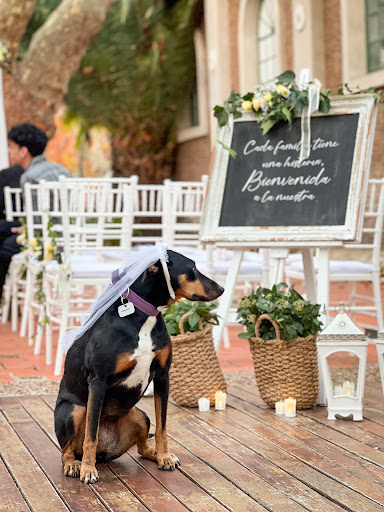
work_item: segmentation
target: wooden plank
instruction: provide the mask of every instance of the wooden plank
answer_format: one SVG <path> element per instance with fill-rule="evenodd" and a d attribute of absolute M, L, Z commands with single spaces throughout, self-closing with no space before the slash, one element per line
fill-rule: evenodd
<path fill-rule="evenodd" d="M 208 510 L 214 512 L 224 512 L 228 510 L 219 503 L 210 495 L 192 481 L 181 471 L 168 472 L 164 471 L 159 471 L 156 464 L 152 461 L 143 458 L 138 455 L 136 447 L 128 451 L 134 460 L 142 465 L 143 468 L 166 488 L 170 492 L 174 495 L 190 510 L 196 512 L 205 512 Z"/>
<path fill-rule="evenodd" d="M 273 427 L 310 446 L 320 452 L 334 459 L 350 468 L 358 471 L 362 470 L 367 473 L 367 477 L 371 479 L 376 473 L 378 482 L 382 482 L 384 476 L 381 468 L 377 468 L 377 463 L 384 468 L 384 455 L 383 453 L 352 438 L 342 433 L 340 433 L 326 426 L 314 421 L 299 413 L 296 418 L 292 420 L 276 416 L 273 410 L 261 410 L 248 402 L 245 402 L 237 396 L 231 395 L 228 401 L 233 407 L 241 410 L 252 415 L 261 421 Z M 337 447 L 344 449 L 341 452 Z"/>
<path fill-rule="evenodd" d="M 254 432 L 292 454 L 316 469 L 347 485 L 358 492 L 375 500 L 379 503 L 384 503 L 383 479 L 384 475 L 382 469 L 368 462 L 350 457 L 347 452 L 336 447 L 324 440 L 315 437 L 299 428 L 297 418 L 292 418 L 291 424 L 282 419 L 271 414 L 266 411 L 261 411 L 251 408 L 252 417 L 249 416 L 249 408 L 246 415 L 239 410 L 228 409 L 228 418 L 240 423 L 244 427 Z M 273 427 L 266 423 L 261 423 L 266 418 Z M 230 398 L 229 403 L 233 403 Z"/>
<path fill-rule="evenodd" d="M 19 491 L 15 483 L 2 460 L 0 459 L 0 509 L 3 512 L 29 512 L 30 510 L 23 497 Z"/>
<path fill-rule="evenodd" d="M 31 508 L 36 512 L 50 512 L 54 510 L 58 512 L 64 511 L 68 512 L 66 507 L 51 484 L 19 438 L 15 433 L 7 421 L 3 413 L 0 413 L 0 453 L 13 478 L 17 481 L 23 495 L 27 497 L 27 501 Z M 24 423 L 28 426 L 33 424 L 32 420 L 30 423 Z"/>
<path fill-rule="evenodd" d="M 143 512 L 147 510 L 125 485 L 117 479 L 105 465 L 98 465 L 100 481 L 92 486 L 86 486 L 78 479 L 64 477 L 60 457 L 59 446 L 54 434 L 52 409 L 38 396 L 20 397 L 19 400 L 31 416 L 36 420 L 56 446 L 56 451 L 42 431 L 33 433 L 32 439 L 30 430 L 26 431 L 16 425 L 18 432 L 29 447 L 35 446 L 38 438 L 44 448 L 36 447 L 39 462 L 50 475 L 58 489 L 66 499 L 72 511 L 78 509 L 88 511 L 90 506 L 93 510 L 105 510 L 104 506 L 100 509 L 101 503 L 114 512 L 122 512 L 128 509 L 133 512 Z M 71 492 L 68 497 L 68 487 Z"/>
<path fill-rule="evenodd" d="M 344 433 L 370 446 L 378 448 L 384 451 L 384 438 L 380 428 L 379 430 L 381 436 L 369 431 L 369 427 L 373 430 L 378 430 L 377 428 L 372 426 L 365 428 L 365 422 L 356 422 L 345 420 L 339 420 L 333 421 L 327 420 L 327 407 L 314 407 L 316 408 L 306 410 L 298 411 L 298 413 L 308 417 L 316 421 L 319 421 L 329 427 Z M 250 392 L 248 387 L 231 386 L 230 391 L 233 395 L 244 400 L 249 403 L 258 406 L 260 398 L 252 392 Z M 268 408 L 270 410 L 274 409 Z"/>
<path fill-rule="evenodd" d="M 127 454 L 123 454 L 122 456 L 108 464 L 114 474 L 128 486 L 130 487 L 143 504 L 153 512 L 186 512 L 188 509 L 184 506 L 156 480 L 138 464 Z"/>
<path fill-rule="evenodd" d="M 168 417 L 167 429 L 168 435 L 183 445 L 195 455 L 205 461 L 217 471 L 224 475 L 235 485 L 252 497 L 256 502 L 269 510 L 278 511 L 286 511 L 288 506 L 290 511 L 297 510 L 303 510 L 302 506 L 289 496 L 285 496 L 281 489 L 277 488 L 274 480 L 273 484 L 267 482 L 254 471 L 251 471 L 242 464 L 235 460 L 225 453 L 222 449 L 212 445 L 210 441 L 210 436 L 216 436 L 216 429 L 211 429 L 205 438 L 201 434 L 192 430 L 189 419 L 193 420 L 193 415 L 184 410 L 179 410 L 171 404 L 169 404 L 170 409 Z M 147 413 L 153 423 L 154 421 L 154 411 L 152 403 L 146 400 L 140 400 L 139 407 Z M 187 417 L 185 423 L 178 417 L 179 411 Z M 255 453 L 252 453 L 252 457 L 256 459 Z M 264 463 L 260 461 L 260 467 Z"/>
<path fill-rule="evenodd" d="M 250 454 L 254 452 L 272 461 L 283 469 L 330 499 L 357 512 L 379 510 L 380 506 L 364 496 L 350 489 L 350 485 L 358 486 L 360 478 L 355 473 L 335 464 L 326 458 L 267 427 L 254 420 L 252 431 L 246 430 L 235 424 L 236 419 L 232 425 L 228 420 L 229 408 L 221 414 L 213 413 L 201 413 L 205 421 L 209 423 L 209 428 L 204 428 L 203 421 L 197 418 L 184 418 L 185 412 L 180 409 L 177 413 L 171 406 L 171 417 L 177 420 L 181 426 L 188 427 L 191 432 L 198 432 L 202 439 L 210 439 L 212 444 L 223 448 L 237 460 L 245 460 L 244 465 L 252 464 L 253 460 Z M 368 490 L 376 501 L 381 499 L 383 492 L 379 485 L 373 483 L 366 486 Z M 221 434 L 216 431 L 212 433 L 212 426 L 218 427 L 232 437 L 231 441 L 227 441 L 225 434 Z M 239 439 L 244 446 L 237 447 L 232 439 Z M 234 417 L 239 417 L 240 412 L 232 410 Z M 334 479 L 326 474 L 334 472 Z M 317 469 L 319 463 L 321 467 L 320 473 Z M 251 449 L 249 454 L 247 446 Z M 291 455 L 292 450 L 296 455 Z"/>

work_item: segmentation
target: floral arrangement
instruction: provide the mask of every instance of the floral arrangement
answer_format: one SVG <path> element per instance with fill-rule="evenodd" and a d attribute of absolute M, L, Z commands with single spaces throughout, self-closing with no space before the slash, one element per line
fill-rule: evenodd
<path fill-rule="evenodd" d="M 246 331 L 239 334 L 239 338 L 247 339 L 255 335 L 255 324 L 259 316 L 266 313 L 279 325 L 281 333 L 281 338 L 288 341 L 300 337 L 306 337 L 310 335 L 315 335 L 322 329 L 322 324 L 319 319 L 320 305 L 311 303 L 307 301 L 292 287 L 287 290 L 288 285 L 284 283 L 275 285 L 270 289 L 260 287 L 249 296 L 243 297 L 237 310 L 239 324 L 240 323 L 246 327 Z M 267 322 L 263 322 L 259 328 L 260 336 L 265 340 L 276 339 L 275 331 L 272 325 Z"/>
<path fill-rule="evenodd" d="M 214 106 L 214 115 L 218 120 L 220 127 L 224 126 L 228 123 L 229 115 L 233 115 L 235 119 L 242 117 L 242 111 L 253 111 L 257 120 L 260 124 L 264 135 L 277 123 L 280 121 L 292 122 L 295 112 L 301 113 L 308 104 L 308 86 L 312 85 L 320 89 L 321 83 L 316 79 L 305 87 L 299 87 L 295 82 L 295 73 L 291 71 L 286 71 L 277 77 L 274 82 L 270 87 L 256 86 L 254 92 L 249 92 L 243 96 L 233 91 L 227 101 L 225 101 L 224 106 Z M 319 108 L 320 112 L 327 113 L 330 108 L 330 89 L 324 92 L 320 92 L 320 97 Z"/>
<path fill-rule="evenodd" d="M 23 231 L 16 239 L 17 243 L 21 246 L 21 251 L 27 251 L 27 255 L 35 257 L 37 261 L 50 260 L 55 260 L 59 263 L 62 263 L 61 251 L 57 244 L 57 232 L 53 228 L 53 221 L 51 217 L 49 217 L 48 224 L 48 236 L 50 240 L 44 246 L 43 238 L 42 236 L 38 236 L 28 239 L 27 236 L 27 231 L 24 219 L 20 218 L 19 220 L 24 227 Z"/>
<path fill-rule="evenodd" d="M 0 68 L 2 68 L 6 71 L 8 72 L 11 64 L 11 55 L 8 51 L 6 45 L 0 41 Z"/>
<path fill-rule="evenodd" d="M 185 300 L 183 301 L 179 301 L 168 308 L 164 311 L 163 316 L 167 330 L 170 335 L 176 335 L 180 334 L 179 323 L 182 316 L 186 313 L 191 311 L 194 313 L 184 320 L 184 326 L 185 332 L 194 332 L 199 330 L 198 321 L 200 317 L 202 322 L 203 328 L 209 323 L 216 325 L 218 324 L 218 318 L 216 314 L 212 312 L 218 305 L 217 301 L 209 303 L 196 301 L 196 302 Z"/>

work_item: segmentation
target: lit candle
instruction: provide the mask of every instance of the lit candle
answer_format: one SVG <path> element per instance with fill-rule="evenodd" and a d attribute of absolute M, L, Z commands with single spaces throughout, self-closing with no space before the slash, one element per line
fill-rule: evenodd
<path fill-rule="evenodd" d="M 205 397 L 202 397 L 198 399 L 198 403 L 199 411 L 202 412 L 206 412 L 210 410 L 210 403 L 209 399 Z"/>
<path fill-rule="evenodd" d="M 226 407 L 226 401 L 227 395 L 226 393 L 221 391 L 217 391 L 215 395 L 215 409 L 218 410 L 224 410 Z"/>
<path fill-rule="evenodd" d="M 296 400 L 290 397 L 285 400 L 285 416 L 288 417 L 295 417 L 296 415 Z"/>
<path fill-rule="evenodd" d="M 279 402 L 275 402 L 275 413 L 278 415 L 284 415 L 285 413 L 285 402 L 283 401 L 277 401 Z"/>

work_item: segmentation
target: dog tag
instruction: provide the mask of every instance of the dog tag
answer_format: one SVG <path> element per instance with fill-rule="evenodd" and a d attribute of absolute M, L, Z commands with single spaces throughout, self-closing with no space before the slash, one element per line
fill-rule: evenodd
<path fill-rule="evenodd" d="M 118 313 L 120 317 L 124 317 L 133 314 L 135 310 L 134 306 L 132 302 L 128 302 L 128 303 L 122 305 L 118 307 Z"/>

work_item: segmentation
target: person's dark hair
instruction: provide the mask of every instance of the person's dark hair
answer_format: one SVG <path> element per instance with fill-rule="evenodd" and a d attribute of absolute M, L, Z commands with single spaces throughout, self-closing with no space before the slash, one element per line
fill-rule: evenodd
<path fill-rule="evenodd" d="M 48 138 L 44 131 L 32 124 L 26 123 L 21 123 L 23 124 L 14 125 L 8 133 L 8 139 L 14 142 L 20 146 L 25 146 L 33 157 L 42 154 L 44 151 L 48 141 Z"/>

